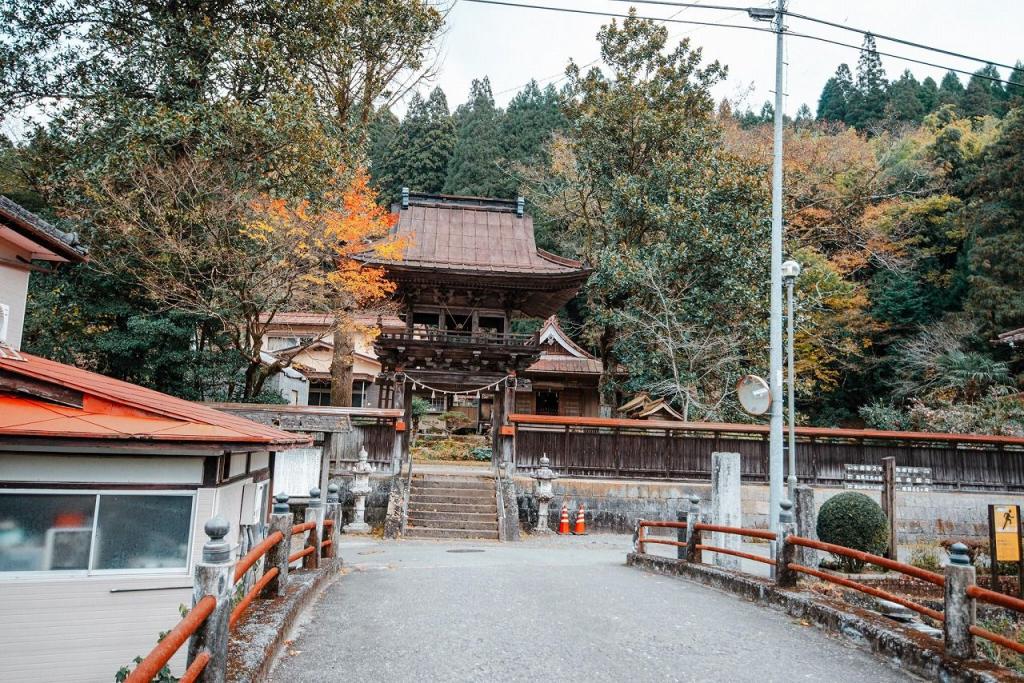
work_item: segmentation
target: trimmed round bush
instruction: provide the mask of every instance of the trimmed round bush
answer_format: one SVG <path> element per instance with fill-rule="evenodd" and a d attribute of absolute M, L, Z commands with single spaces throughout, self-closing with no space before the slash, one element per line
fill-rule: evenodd
<path fill-rule="evenodd" d="M 858 492 L 850 491 L 836 495 L 825 502 L 820 509 L 817 520 L 817 535 L 821 541 L 873 554 L 882 554 L 888 546 L 889 537 L 888 528 L 888 521 L 880 506 L 868 496 Z M 859 572 L 863 567 L 863 561 L 837 555 L 837 560 L 845 572 Z"/>

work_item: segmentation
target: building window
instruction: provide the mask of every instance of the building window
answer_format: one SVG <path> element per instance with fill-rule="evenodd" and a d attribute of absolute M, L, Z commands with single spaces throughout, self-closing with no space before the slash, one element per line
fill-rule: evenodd
<path fill-rule="evenodd" d="M 331 405 L 330 394 L 330 382 L 315 381 L 310 383 L 308 398 L 308 405 L 313 406 L 327 406 Z"/>
<path fill-rule="evenodd" d="M 0 572 L 54 571 L 63 570 L 117 571 L 136 570 L 174 570 L 187 571 L 194 498 L 191 494 L 179 495 L 137 494 L 120 492 L 80 494 L 18 492 L 0 494 Z"/>
<path fill-rule="evenodd" d="M 541 415 L 559 415 L 559 397 L 557 391 L 543 390 L 539 390 L 535 393 L 536 401 L 536 414 Z"/>
<path fill-rule="evenodd" d="M 367 394 L 369 382 L 362 380 L 356 380 L 353 382 L 352 397 L 352 407 L 364 407 L 366 404 Z"/>

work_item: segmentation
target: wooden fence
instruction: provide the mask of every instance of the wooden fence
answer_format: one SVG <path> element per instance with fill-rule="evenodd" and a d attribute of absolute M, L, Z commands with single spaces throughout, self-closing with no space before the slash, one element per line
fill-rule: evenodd
<path fill-rule="evenodd" d="M 743 480 L 766 483 L 768 476 L 768 425 L 693 423 L 513 414 L 509 417 L 515 428 L 515 462 L 517 469 L 530 471 L 539 466 L 540 458 L 546 453 L 552 462 L 550 466 L 562 475 L 607 478 L 655 478 L 709 480 L 712 452 L 740 452 Z M 930 467 L 933 489 L 1024 491 L 1024 438 L 1016 437 L 797 427 L 797 477 L 801 482 L 824 486 L 842 486 L 846 480 L 846 465 L 880 465 L 882 458 L 894 456 L 898 467 Z"/>

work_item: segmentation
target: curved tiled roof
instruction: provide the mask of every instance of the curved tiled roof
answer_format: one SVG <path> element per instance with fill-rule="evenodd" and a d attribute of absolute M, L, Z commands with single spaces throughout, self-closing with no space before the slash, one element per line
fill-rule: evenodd
<path fill-rule="evenodd" d="M 0 194 L 0 222 L 8 226 L 27 239 L 70 261 L 77 262 L 85 261 L 87 254 L 87 248 L 80 243 L 76 233 L 66 233 L 35 214 L 29 211 L 7 197 Z"/>
<path fill-rule="evenodd" d="M 553 254 L 537 248 L 534 237 L 533 218 L 528 214 L 517 215 L 513 203 L 496 200 L 477 200 L 473 198 L 420 195 L 398 213 L 398 220 L 393 230 L 394 235 L 407 245 L 400 261 L 388 261 L 367 257 L 368 262 L 392 263 L 407 267 L 416 267 L 460 271 L 479 271 L 496 274 L 573 274 L 587 271 L 581 262 Z"/>
<path fill-rule="evenodd" d="M 121 439 L 201 443 L 239 443 L 274 449 L 309 444 L 308 437 L 271 428 L 206 406 L 167 395 L 150 389 L 28 354 L 21 353 L 22 360 L 0 358 L 0 373 L 15 375 L 82 393 L 81 407 L 57 404 L 32 395 L 0 394 L 0 436 L 47 436 L 57 438 Z"/>

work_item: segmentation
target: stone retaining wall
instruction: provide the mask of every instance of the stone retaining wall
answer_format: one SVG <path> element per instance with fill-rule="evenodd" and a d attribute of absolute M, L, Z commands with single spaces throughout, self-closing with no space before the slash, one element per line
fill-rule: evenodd
<path fill-rule="evenodd" d="M 703 509 L 710 511 L 710 483 L 691 482 L 625 481 L 562 478 L 554 481 L 554 498 L 551 502 L 550 526 L 556 530 L 563 501 L 568 502 L 572 521 L 580 501 L 585 505 L 588 526 L 591 530 L 622 533 L 632 532 L 636 519 L 675 520 L 678 512 L 685 512 L 691 492 L 701 497 Z M 988 540 L 987 505 L 1003 503 L 1024 505 L 1024 493 L 934 491 L 930 492 L 896 492 L 898 542 L 902 546 L 945 540 Z M 766 528 L 768 523 L 768 486 L 759 484 L 744 484 L 742 488 L 742 517 L 744 527 Z M 533 496 L 533 480 L 525 476 L 515 476 L 521 523 L 528 529 L 536 525 L 537 503 Z M 846 489 L 820 488 L 815 491 L 816 504 L 819 508 L 824 501 Z M 863 491 L 878 502 L 879 491 Z"/>

